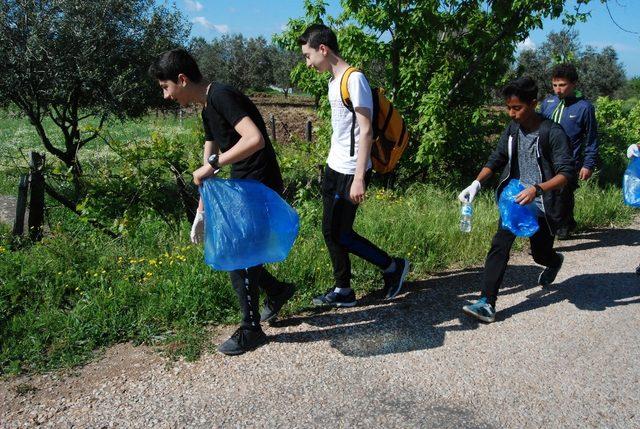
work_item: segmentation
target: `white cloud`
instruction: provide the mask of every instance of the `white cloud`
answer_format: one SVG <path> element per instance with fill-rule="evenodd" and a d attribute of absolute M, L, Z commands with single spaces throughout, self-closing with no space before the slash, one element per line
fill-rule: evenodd
<path fill-rule="evenodd" d="M 229 29 L 228 25 L 224 24 L 213 24 L 204 17 L 200 16 L 192 19 L 192 23 L 201 25 L 206 28 L 209 29 L 218 31 L 220 33 L 228 33 Z"/>
<path fill-rule="evenodd" d="M 590 42 L 586 45 L 601 49 L 610 46 L 614 48 L 617 52 L 628 53 L 640 53 L 640 48 L 637 46 L 627 44 L 619 43 L 610 43 L 598 41 L 593 41 L 595 42 Z"/>
<path fill-rule="evenodd" d="M 518 43 L 516 47 L 517 51 L 528 50 L 533 50 L 537 49 L 535 44 L 531 38 L 527 37 L 523 42 Z"/>
<path fill-rule="evenodd" d="M 229 32 L 229 28 L 228 25 L 224 24 L 217 24 L 219 25 L 214 24 L 214 27 L 218 32 L 223 33 L 227 33 Z"/>
<path fill-rule="evenodd" d="M 196 0 L 185 0 L 185 4 L 187 9 L 191 11 L 200 11 L 203 9 L 203 5 L 199 2 Z"/>

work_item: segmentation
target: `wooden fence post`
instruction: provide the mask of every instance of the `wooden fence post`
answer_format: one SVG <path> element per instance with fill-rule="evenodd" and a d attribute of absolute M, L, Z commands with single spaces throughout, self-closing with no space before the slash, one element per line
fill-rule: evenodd
<path fill-rule="evenodd" d="M 29 235 L 32 241 L 38 241 L 42 239 L 42 229 L 44 218 L 44 204 L 45 184 L 43 171 L 45 159 L 45 155 L 35 152 L 31 152 L 30 166 L 31 170 L 31 190 L 29 204 L 29 215 L 28 219 Z"/>
<path fill-rule="evenodd" d="M 24 231 L 24 224 L 28 193 L 29 183 L 28 176 L 29 175 L 25 174 L 20 176 L 18 188 L 18 192 L 16 208 L 16 215 L 12 232 L 13 236 L 22 236 Z"/>
<path fill-rule="evenodd" d="M 311 120 L 308 120 L 306 124 L 306 138 L 308 142 L 311 142 L 312 140 L 312 124 Z"/>
<path fill-rule="evenodd" d="M 276 120 L 273 114 L 270 115 L 271 133 L 271 137 L 273 141 L 277 140 L 276 133 Z"/>

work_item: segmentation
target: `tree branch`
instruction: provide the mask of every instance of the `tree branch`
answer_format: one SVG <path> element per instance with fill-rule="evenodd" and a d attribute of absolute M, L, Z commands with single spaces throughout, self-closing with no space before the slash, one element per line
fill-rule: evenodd
<path fill-rule="evenodd" d="M 77 215 L 79 216 L 83 214 L 79 211 L 78 211 L 75 204 L 70 200 L 63 195 L 56 191 L 55 189 L 45 182 L 45 190 L 50 196 Z M 104 233 L 112 238 L 119 238 L 120 236 L 114 233 L 106 227 L 100 223 L 95 220 L 89 219 L 88 222 L 97 229 Z"/>

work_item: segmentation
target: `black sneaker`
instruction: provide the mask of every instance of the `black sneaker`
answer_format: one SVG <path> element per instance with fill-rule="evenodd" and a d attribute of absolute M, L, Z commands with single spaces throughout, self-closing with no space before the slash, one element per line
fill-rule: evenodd
<path fill-rule="evenodd" d="M 405 278 L 409 271 L 410 264 L 408 260 L 399 258 L 395 258 L 394 260 L 396 264 L 396 269 L 394 272 L 387 274 L 383 273 L 384 285 L 384 291 L 386 295 L 386 299 L 391 299 L 398 295 L 402 287 Z"/>
<path fill-rule="evenodd" d="M 282 283 L 283 288 L 277 295 L 271 296 L 267 296 L 264 301 L 264 304 L 260 313 L 261 321 L 264 322 L 270 322 L 275 321 L 279 312 L 284 305 L 294 294 L 295 290 L 295 285 L 288 283 Z"/>
<path fill-rule="evenodd" d="M 635 270 L 636 275 L 640 275 L 640 264 L 636 269 L 636 272 Z"/>
<path fill-rule="evenodd" d="M 313 298 L 312 303 L 317 306 L 324 306 L 347 307 L 352 307 L 356 305 L 356 299 L 354 291 L 352 290 L 346 295 L 335 292 L 333 286 L 324 294 L 317 297 Z"/>
<path fill-rule="evenodd" d="M 265 344 L 268 340 L 266 334 L 261 329 L 255 330 L 240 327 L 234 332 L 230 338 L 218 347 L 219 352 L 229 356 L 239 355 L 257 348 Z"/>
<path fill-rule="evenodd" d="M 558 253 L 560 259 L 559 263 L 555 266 L 551 267 L 546 267 L 541 273 L 538 280 L 538 284 L 542 286 L 546 286 L 553 283 L 557 275 L 563 264 L 564 256 L 560 253 Z"/>
<path fill-rule="evenodd" d="M 566 240 L 570 239 L 570 232 L 568 227 L 561 227 L 557 229 L 556 234 L 556 238 L 559 240 Z"/>

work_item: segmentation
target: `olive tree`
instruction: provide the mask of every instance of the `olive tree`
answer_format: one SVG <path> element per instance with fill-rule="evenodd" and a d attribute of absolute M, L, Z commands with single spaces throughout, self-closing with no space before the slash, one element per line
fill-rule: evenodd
<path fill-rule="evenodd" d="M 174 47 L 187 37 L 189 26 L 176 10 L 157 5 L 151 0 L 5 0 L 0 7 L 0 62 L 3 66 L 3 77 L 0 81 L 0 103 L 14 105 L 25 115 L 36 130 L 45 150 L 65 163 L 71 175 L 73 185 L 71 195 L 63 196 L 48 186 L 49 193 L 72 209 L 83 196 L 83 170 L 78 156 L 83 147 L 98 137 L 105 122 L 111 117 L 122 119 L 139 116 L 150 106 L 162 101 L 158 90 L 145 72 L 153 57 L 162 51 Z M 49 119 L 54 123 L 54 127 L 44 126 Z"/>

